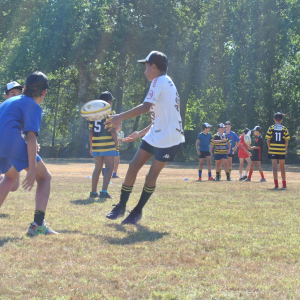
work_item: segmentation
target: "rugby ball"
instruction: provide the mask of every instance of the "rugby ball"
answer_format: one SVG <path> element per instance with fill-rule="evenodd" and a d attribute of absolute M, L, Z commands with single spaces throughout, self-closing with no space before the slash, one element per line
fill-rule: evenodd
<path fill-rule="evenodd" d="M 101 100 L 93 100 L 84 104 L 81 109 L 81 116 L 87 120 L 90 121 L 95 121 L 104 119 L 110 115 L 111 113 L 111 108 L 110 104 L 105 101 Z"/>
<path fill-rule="evenodd" d="M 244 138 L 245 143 L 249 146 L 250 144 L 251 146 L 251 137 L 249 135 L 245 135 Z"/>

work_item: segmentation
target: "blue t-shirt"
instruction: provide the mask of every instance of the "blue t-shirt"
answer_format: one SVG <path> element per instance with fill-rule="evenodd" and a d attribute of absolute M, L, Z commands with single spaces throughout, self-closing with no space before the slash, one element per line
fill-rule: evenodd
<path fill-rule="evenodd" d="M 17 157 L 22 154 L 27 153 L 27 145 L 26 141 L 22 137 L 21 132 L 25 133 L 25 134 L 29 131 L 34 131 L 38 136 L 41 123 L 42 115 L 42 110 L 40 106 L 35 101 L 32 97 L 28 97 L 24 95 L 20 95 L 11 98 L 3 102 L 0 106 L 0 157 Z"/>
<path fill-rule="evenodd" d="M 210 149 L 210 142 L 213 137 L 212 136 L 208 131 L 207 135 L 205 135 L 202 131 L 198 136 L 197 139 L 199 139 L 199 149 L 200 153 L 202 151 L 208 151 L 209 153 Z"/>
<path fill-rule="evenodd" d="M 233 154 L 232 148 L 233 150 L 234 144 L 235 142 L 239 142 L 240 140 L 240 139 L 236 133 L 232 131 L 231 130 L 229 134 L 226 133 L 227 132 L 225 131 L 230 142 L 231 145 L 230 154 Z"/>

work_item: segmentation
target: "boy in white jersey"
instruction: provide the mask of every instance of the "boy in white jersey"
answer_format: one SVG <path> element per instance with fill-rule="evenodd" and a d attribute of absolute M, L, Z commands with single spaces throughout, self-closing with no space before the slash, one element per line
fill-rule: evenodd
<path fill-rule="evenodd" d="M 145 184 L 138 204 L 121 224 L 137 224 L 142 216 L 142 209 L 154 191 L 159 174 L 168 161 L 172 161 L 181 143 L 185 141 L 180 112 L 180 99 L 176 88 L 172 80 L 167 74 L 168 59 L 165 54 L 157 51 L 152 51 L 145 59 L 137 61 L 145 65 L 145 75 L 148 80 L 152 82 L 148 93 L 143 103 L 132 109 L 123 113 L 114 116 L 105 123 L 109 126 L 117 127 L 122 121 L 145 113 L 150 110 L 151 114 L 152 123 L 144 129 L 138 132 L 133 133 L 122 141 L 132 142 L 141 137 L 144 136 L 142 143 L 135 156 L 130 163 L 121 191 L 120 201 L 106 217 L 113 220 L 118 218 L 124 216 L 127 202 L 133 187 L 138 172 L 146 162 L 154 156 L 149 172 L 146 176 Z"/>

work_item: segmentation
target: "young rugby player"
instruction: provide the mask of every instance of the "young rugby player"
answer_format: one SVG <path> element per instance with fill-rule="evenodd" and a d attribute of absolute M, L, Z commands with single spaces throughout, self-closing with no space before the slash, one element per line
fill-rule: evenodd
<path fill-rule="evenodd" d="M 269 127 L 266 137 L 267 141 L 268 149 L 268 158 L 271 159 L 272 163 L 274 181 L 275 185 L 275 189 L 279 188 L 278 182 L 278 178 L 277 169 L 278 169 L 277 160 L 279 161 L 279 165 L 281 173 L 283 188 L 287 188 L 286 182 L 285 165 L 285 161 L 286 153 L 288 145 L 288 141 L 290 140 L 290 136 L 287 128 L 281 124 L 283 120 L 283 116 L 281 112 L 277 112 L 274 117 L 275 124 Z"/>
<path fill-rule="evenodd" d="M 252 158 L 252 162 L 250 167 L 250 171 L 248 177 L 243 181 L 251 181 L 251 179 L 254 169 L 255 164 L 257 163 L 257 167 L 260 173 L 261 177 L 260 183 L 261 182 L 266 182 L 263 171 L 261 167 L 262 158 L 263 140 L 261 133 L 262 128 L 259 126 L 254 126 L 256 127 L 252 130 L 254 133 L 255 137 L 254 142 L 254 146 L 248 146 L 248 150 L 253 150 Z"/>
<path fill-rule="evenodd" d="M 213 180 L 213 178 L 211 174 L 211 158 L 212 154 L 210 150 L 210 143 L 212 142 L 213 138 L 209 131 L 210 131 L 211 125 L 207 124 L 209 123 L 204 123 L 202 126 L 203 132 L 199 133 L 199 134 L 196 140 L 196 150 L 199 157 L 199 176 L 198 181 L 202 181 L 202 167 L 203 169 L 204 159 L 206 158 L 208 170 L 208 180 Z"/>
<path fill-rule="evenodd" d="M 172 161 L 181 144 L 185 141 L 180 112 L 180 99 L 175 85 L 172 80 L 167 74 L 168 60 L 166 55 L 161 52 L 156 51 L 152 51 L 145 59 L 137 61 L 145 65 L 145 75 L 148 81 L 152 81 L 149 91 L 143 103 L 130 110 L 114 116 L 105 123 L 109 126 L 117 127 L 122 121 L 145 113 L 151 110 L 152 123 L 141 131 L 133 133 L 123 140 L 126 142 L 131 142 L 143 136 L 144 137 L 140 147 L 130 163 L 121 191 L 120 202 L 105 216 L 113 220 L 118 218 L 124 216 L 126 205 L 133 188 L 138 172 L 149 159 L 154 158 L 146 178 L 144 187 L 138 203 L 125 220 L 120 224 L 136 224 L 141 219 L 143 208 L 155 190 L 157 178 L 168 161 Z"/>
<path fill-rule="evenodd" d="M 117 137 L 118 143 L 117 153 L 114 160 L 114 166 L 113 173 L 112 177 L 113 179 L 120 178 L 117 174 L 117 172 L 120 162 L 120 156 L 119 147 L 124 137 L 124 132 L 120 130 L 122 130 L 122 122 L 121 125 L 120 123 L 116 129 L 117 133 Z"/>
<path fill-rule="evenodd" d="M 105 120 L 100 120 L 98 121 L 91 121 L 89 125 L 89 130 L 90 154 L 94 157 L 95 161 L 95 167 L 92 176 L 92 190 L 90 194 L 90 198 L 111 199 L 114 198 L 107 192 L 110 180 L 113 172 L 115 155 L 117 155 L 116 150 L 118 146 L 117 136 L 115 128 L 110 132 L 106 129 L 104 124 Z M 112 94 L 108 90 L 99 95 L 99 100 L 103 100 L 107 102 L 111 105 L 113 98 Z M 106 167 L 103 177 L 102 189 L 99 196 L 97 192 L 97 187 L 100 175 L 104 162 Z"/>
<path fill-rule="evenodd" d="M 232 160 L 236 150 L 238 147 L 240 143 L 240 140 L 237 134 L 233 131 L 231 131 L 231 123 L 230 121 L 226 121 L 225 124 L 226 129 L 225 133 L 226 133 L 228 138 L 230 142 L 230 152 L 228 155 L 228 160 L 229 172 L 231 176 L 232 166 Z"/>
<path fill-rule="evenodd" d="M 36 209 L 34 213 L 34 219 L 29 228 L 27 234 L 32 236 L 40 234 L 58 234 L 46 225 L 44 221 L 45 213 L 50 193 L 50 187 L 51 175 L 42 161 L 40 156 L 36 154 L 37 146 L 36 138 L 39 133 L 42 115 L 42 110 L 40 106 L 46 94 L 48 87 L 48 79 L 42 72 L 35 72 L 27 77 L 24 90 L 24 95 L 13 97 L 5 101 L 0 107 L 0 137 L 1 141 L 0 148 L 0 172 L 6 174 L 0 185 L 0 207 L 11 189 L 17 181 L 21 170 L 25 169 L 27 173 L 26 177 L 22 183 L 25 190 L 31 190 L 35 181 L 37 182 L 36 195 Z M 26 135 L 26 141 L 22 138 L 21 131 Z"/>
<path fill-rule="evenodd" d="M 250 156 L 253 155 L 249 152 L 248 147 L 244 140 L 245 135 L 251 136 L 251 130 L 250 130 L 247 128 L 246 128 L 243 133 L 239 138 L 240 138 L 240 141 L 238 155 L 240 163 L 239 168 L 240 181 L 242 181 L 246 179 L 251 165 L 251 160 Z M 244 162 L 245 159 L 247 163 L 248 164 L 246 170 L 244 176 L 242 174 Z"/>
<path fill-rule="evenodd" d="M 224 133 L 225 129 L 225 125 L 222 123 L 218 125 L 218 131 L 213 137 L 213 139 L 211 143 L 211 154 L 213 146 L 215 148 L 214 153 L 214 158 L 216 162 L 216 174 L 215 181 L 219 181 L 220 179 L 220 174 L 222 166 L 223 163 L 227 178 L 227 181 L 231 181 L 228 164 L 228 155 L 230 152 L 230 143 L 226 133 Z"/>

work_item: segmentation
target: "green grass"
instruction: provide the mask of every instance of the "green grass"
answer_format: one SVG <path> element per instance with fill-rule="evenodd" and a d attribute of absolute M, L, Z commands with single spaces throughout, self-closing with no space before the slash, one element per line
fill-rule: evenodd
<path fill-rule="evenodd" d="M 105 218 L 105 214 L 118 202 L 122 179 L 113 180 L 108 191 L 116 198 L 102 203 L 88 198 L 91 182 L 87 177 L 93 171 L 93 160 L 80 160 L 76 163 L 71 160 L 50 160 L 45 161 L 53 176 L 51 194 L 46 217 L 52 228 L 61 233 L 57 236 L 43 236 L 28 238 L 25 234 L 33 217 L 34 203 L 34 192 L 25 192 L 21 189 L 9 195 L 0 210 L 0 299 L 195 299 L 300 299 L 300 284 L 299 187 L 299 166 L 287 166 L 288 190 L 274 191 L 270 166 L 263 166 L 267 182 L 259 184 L 259 173 L 255 171 L 251 182 L 239 182 L 235 165 L 232 182 L 197 182 L 197 163 L 181 164 L 172 164 L 162 171 L 156 190 L 144 209 L 144 215 L 139 226 L 120 226 L 120 220 L 112 221 Z M 149 165 L 140 171 L 127 208 L 132 209 L 138 200 Z M 122 164 L 119 173 L 124 178 L 128 165 Z"/>

